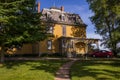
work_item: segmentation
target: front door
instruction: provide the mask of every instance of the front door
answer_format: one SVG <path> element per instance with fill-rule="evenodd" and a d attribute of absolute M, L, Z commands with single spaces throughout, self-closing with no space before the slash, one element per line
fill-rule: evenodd
<path fill-rule="evenodd" d="M 77 42 L 75 45 L 76 53 L 79 54 L 85 54 L 85 43 L 81 42 Z"/>

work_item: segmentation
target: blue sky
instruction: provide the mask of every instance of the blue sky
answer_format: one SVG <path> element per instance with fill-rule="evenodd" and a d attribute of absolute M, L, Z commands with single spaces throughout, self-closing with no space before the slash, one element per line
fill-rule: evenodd
<path fill-rule="evenodd" d="M 87 28 L 87 38 L 95 38 L 100 39 L 103 37 L 99 36 L 101 35 L 95 34 L 95 28 L 91 21 L 90 21 L 89 17 L 93 15 L 92 11 L 90 9 L 89 11 L 89 6 L 87 2 L 85 1 L 87 0 L 38 0 L 36 1 L 41 3 L 41 10 L 44 8 L 49 8 L 53 6 L 59 7 L 64 6 L 65 11 L 67 12 L 79 14 L 82 19 L 84 23 L 88 25 Z"/>

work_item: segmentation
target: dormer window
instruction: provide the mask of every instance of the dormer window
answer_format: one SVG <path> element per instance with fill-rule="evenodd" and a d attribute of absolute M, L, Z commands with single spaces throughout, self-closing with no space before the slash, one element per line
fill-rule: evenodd
<path fill-rule="evenodd" d="M 52 26 L 48 26 L 47 29 L 47 33 L 52 34 L 53 34 L 53 27 Z"/>
<path fill-rule="evenodd" d="M 47 12 L 47 18 L 50 18 L 51 13 L 49 12 Z"/>
<path fill-rule="evenodd" d="M 63 13 L 61 16 L 61 21 L 65 21 L 65 15 Z"/>

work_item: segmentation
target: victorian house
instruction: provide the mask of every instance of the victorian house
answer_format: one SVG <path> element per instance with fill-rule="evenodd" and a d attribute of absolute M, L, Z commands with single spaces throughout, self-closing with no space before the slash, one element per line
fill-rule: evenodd
<path fill-rule="evenodd" d="M 65 11 L 63 6 L 59 8 L 55 7 L 47 8 L 43 8 L 41 12 L 42 14 L 41 20 L 46 24 L 46 29 L 48 34 L 51 34 L 55 37 L 50 37 L 47 39 L 43 41 L 35 43 L 36 44 L 25 44 L 21 49 L 16 52 L 18 54 L 45 54 L 43 53 L 55 54 L 53 53 L 66 54 L 68 56 L 72 56 L 72 53 L 80 54 L 84 54 L 88 52 L 89 48 L 89 45 L 93 43 L 97 44 L 98 47 L 98 39 L 88 39 L 86 36 L 86 31 L 87 25 L 84 23 L 79 15 L 74 13 L 69 13 Z M 40 12 L 40 3 L 38 3 L 38 12 Z"/>

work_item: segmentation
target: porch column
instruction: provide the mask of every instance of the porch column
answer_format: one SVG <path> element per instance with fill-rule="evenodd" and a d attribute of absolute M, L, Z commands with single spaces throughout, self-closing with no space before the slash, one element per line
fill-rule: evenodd
<path fill-rule="evenodd" d="M 96 41 L 97 49 L 99 49 L 99 45 L 98 41 Z"/>
<path fill-rule="evenodd" d="M 86 53 L 88 53 L 88 43 L 86 43 Z"/>
<path fill-rule="evenodd" d="M 61 41 L 62 45 L 61 43 L 62 51 L 61 50 L 62 54 L 64 54 L 66 50 L 66 39 L 62 39 Z"/>
<path fill-rule="evenodd" d="M 62 50 L 61 48 L 62 52 L 61 50 L 62 54 L 64 53 L 63 44 L 64 44 L 63 41 L 65 40 L 61 39 L 61 46 Z"/>
<path fill-rule="evenodd" d="M 71 40 L 69 40 L 67 46 L 67 57 L 70 57 L 68 58 L 72 57 L 71 52 Z"/>

